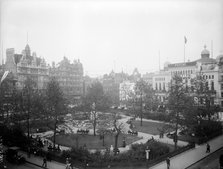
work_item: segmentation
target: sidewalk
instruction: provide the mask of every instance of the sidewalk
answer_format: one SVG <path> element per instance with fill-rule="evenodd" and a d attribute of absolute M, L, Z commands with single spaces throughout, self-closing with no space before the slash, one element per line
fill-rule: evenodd
<path fill-rule="evenodd" d="M 22 151 L 20 151 L 19 154 L 22 154 L 26 159 L 26 161 L 36 166 L 39 166 L 41 168 L 43 162 L 43 158 L 39 157 L 40 156 L 35 156 L 32 154 L 30 158 L 27 157 L 27 153 Z M 47 161 L 47 168 L 50 169 L 65 169 L 66 165 L 65 164 L 54 161 Z M 79 169 L 77 168 L 73 167 L 75 168 L 73 169 Z"/>
<path fill-rule="evenodd" d="M 184 169 L 192 164 L 193 164 L 200 160 L 210 154 L 208 153 L 206 153 L 206 144 L 201 144 L 203 145 L 195 145 L 197 146 L 193 149 L 187 151 L 171 158 L 170 161 L 170 169 Z M 211 152 L 213 152 L 217 150 L 222 147 L 223 147 L 223 135 L 220 136 L 210 141 L 209 142 L 211 148 Z M 167 168 L 166 163 L 165 161 L 162 162 L 152 167 L 149 168 L 151 169 L 163 169 Z"/>

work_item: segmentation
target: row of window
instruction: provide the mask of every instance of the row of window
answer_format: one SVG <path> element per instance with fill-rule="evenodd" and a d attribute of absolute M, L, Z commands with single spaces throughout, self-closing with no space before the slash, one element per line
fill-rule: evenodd
<path fill-rule="evenodd" d="M 163 78 L 155 78 L 155 81 L 165 81 L 165 77 Z"/>
<path fill-rule="evenodd" d="M 214 75 L 203 75 L 203 79 L 214 79 Z"/>
<path fill-rule="evenodd" d="M 211 81 L 210 86 L 210 88 L 208 82 L 204 83 L 206 84 L 200 84 L 200 90 L 203 91 L 205 87 L 207 90 L 214 90 L 214 81 Z M 164 81 L 163 83 L 156 83 L 155 86 L 155 90 L 156 90 L 163 91 L 161 90 L 165 91 L 166 89 Z M 192 92 L 194 89 L 194 88 L 192 85 L 191 88 Z M 221 88 L 223 91 L 223 84 L 221 84 Z"/>
<path fill-rule="evenodd" d="M 176 71 L 171 71 L 171 75 L 175 74 L 180 75 L 188 75 L 194 73 L 194 70 L 180 70 Z"/>

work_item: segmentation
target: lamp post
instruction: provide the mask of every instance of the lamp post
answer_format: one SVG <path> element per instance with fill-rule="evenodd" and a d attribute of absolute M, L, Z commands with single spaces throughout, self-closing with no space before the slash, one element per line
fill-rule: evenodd
<path fill-rule="evenodd" d="M 150 148 L 149 150 L 148 145 L 145 151 L 146 153 L 146 158 L 147 164 L 146 165 L 148 169 L 148 164 L 150 152 Z"/>

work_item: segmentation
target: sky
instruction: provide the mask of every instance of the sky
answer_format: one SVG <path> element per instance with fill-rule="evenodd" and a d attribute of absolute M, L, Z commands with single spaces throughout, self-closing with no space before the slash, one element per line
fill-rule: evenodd
<path fill-rule="evenodd" d="M 200 54 L 205 44 L 215 59 L 223 50 L 223 0 L 118 0 L 31 0 L 0 0 L 0 47 L 1 51 L 0 64 L 5 57 L 7 48 L 15 48 L 15 53 L 20 53 L 25 47 L 28 41 L 32 53 L 34 50 L 38 55 L 42 57 L 51 65 L 54 60 L 57 64 L 65 56 L 71 61 L 79 59 L 83 66 L 85 75 L 94 76 L 99 76 L 112 71 L 118 72 L 123 71 L 128 73 L 132 73 L 134 68 L 138 68 L 139 72 L 143 74 L 147 72 L 158 71 L 160 67 L 162 69 L 165 62 L 175 63 L 184 61 L 184 48 L 185 50 L 185 59 L 191 61 L 201 58 Z M 184 36 L 188 39 L 185 45 Z"/>

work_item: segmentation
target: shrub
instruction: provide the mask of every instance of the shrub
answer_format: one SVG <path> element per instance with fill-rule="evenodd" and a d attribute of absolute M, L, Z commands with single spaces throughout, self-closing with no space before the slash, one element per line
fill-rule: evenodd
<path fill-rule="evenodd" d="M 148 112 L 143 114 L 143 118 L 155 120 L 169 122 L 171 120 L 170 116 L 166 113 L 162 113 L 158 112 L 152 113 Z"/>

